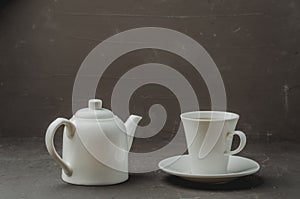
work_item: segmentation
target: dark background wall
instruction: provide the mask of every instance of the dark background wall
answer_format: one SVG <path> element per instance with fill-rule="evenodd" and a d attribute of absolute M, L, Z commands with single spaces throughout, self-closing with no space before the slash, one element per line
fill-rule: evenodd
<path fill-rule="evenodd" d="M 71 117 L 72 113 L 71 101 L 73 84 L 78 68 L 85 57 L 98 43 L 119 32 L 132 28 L 152 26 L 170 28 L 188 35 L 204 46 L 216 63 L 222 75 L 226 88 L 228 103 L 228 110 L 240 113 L 242 117 L 239 123 L 239 129 L 244 130 L 252 141 L 263 141 L 299 139 L 300 127 L 300 53 L 300 2 L 296 0 L 230 0 L 226 1 L 220 0 L 153 0 L 149 1 L 135 0 L 128 1 L 70 0 L 10 0 L 1 2 L 0 19 L 0 137 L 22 136 L 43 136 L 48 124 L 58 116 Z M 210 103 L 206 87 L 201 79 L 193 75 L 186 62 L 169 53 L 156 50 L 145 50 L 128 54 L 115 61 L 101 80 L 105 86 L 98 89 L 97 96 L 103 98 L 105 107 L 110 107 L 109 96 L 111 83 L 116 81 L 119 69 L 153 61 L 170 65 L 176 68 L 187 68 L 186 74 L 190 74 L 189 80 L 194 83 L 194 88 L 199 91 L 200 107 L 209 110 Z M 161 92 L 160 88 L 152 87 L 150 93 L 142 89 L 135 95 L 136 111 L 142 113 L 147 111 L 149 104 L 163 100 L 167 92 Z M 165 134 L 175 133 L 172 124 L 167 124 L 163 130 Z M 167 114 L 177 114 L 176 109 L 170 107 Z M 169 97 L 169 104 L 176 103 L 176 98 Z M 174 119 L 174 125 L 180 120 L 177 115 Z M 147 116 L 142 123 L 147 124 Z"/>

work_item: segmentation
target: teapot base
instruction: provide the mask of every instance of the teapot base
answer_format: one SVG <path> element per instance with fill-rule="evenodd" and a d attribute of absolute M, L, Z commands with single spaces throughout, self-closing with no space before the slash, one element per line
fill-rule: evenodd
<path fill-rule="evenodd" d="M 90 186 L 105 186 L 119 184 L 124 182 L 128 180 L 129 179 L 129 175 L 126 173 L 122 174 L 124 175 L 120 175 L 117 177 L 115 176 L 109 179 L 101 178 L 103 179 L 95 179 L 91 180 L 87 179 L 83 179 L 74 177 L 69 177 L 63 174 L 62 175 L 62 180 L 67 183 L 73 185 Z"/>

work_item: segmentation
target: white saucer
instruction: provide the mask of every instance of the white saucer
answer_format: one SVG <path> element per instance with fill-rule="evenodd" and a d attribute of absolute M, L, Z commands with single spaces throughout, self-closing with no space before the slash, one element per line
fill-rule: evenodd
<path fill-rule="evenodd" d="M 257 172 L 260 168 L 259 164 L 253 160 L 244 157 L 236 156 L 229 156 L 228 171 L 229 172 L 221 174 L 192 174 L 189 167 L 188 162 L 188 155 L 180 155 L 165 159 L 159 162 L 159 168 L 165 172 L 169 174 L 173 175 L 192 181 L 206 183 L 223 183 L 231 181 L 239 177 L 250 175 Z"/>

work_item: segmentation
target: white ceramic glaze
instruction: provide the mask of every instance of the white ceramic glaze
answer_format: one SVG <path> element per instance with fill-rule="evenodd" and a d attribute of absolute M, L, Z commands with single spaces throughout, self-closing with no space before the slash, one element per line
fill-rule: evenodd
<path fill-rule="evenodd" d="M 189 154 L 189 164 L 193 173 L 208 173 L 212 174 L 217 173 L 226 173 L 227 171 L 228 160 L 229 156 L 240 152 L 246 146 L 246 137 L 244 133 L 240 131 L 235 131 L 235 129 L 239 116 L 234 113 L 213 111 L 195 111 L 181 114 L 181 118 L 183 123 Z M 231 151 L 232 140 L 234 135 L 240 136 L 240 145 L 233 151 Z"/>
<path fill-rule="evenodd" d="M 159 168 L 165 172 L 169 174 L 173 175 L 192 181 L 206 183 L 223 183 L 231 181 L 239 177 L 250 175 L 257 172 L 260 168 L 259 164 L 253 160 L 247 158 L 236 156 L 229 156 L 228 169 L 227 173 L 217 173 L 213 174 L 203 173 L 192 173 L 188 164 L 189 160 L 188 155 L 180 155 L 165 159 L 159 162 Z"/>
<path fill-rule="evenodd" d="M 125 124 L 109 110 L 102 108 L 102 100 L 93 99 L 89 101 L 89 107 L 78 111 L 70 120 L 63 118 L 58 118 L 50 124 L 47 130 L 45 138 L 46 146 L 49 153 L 60 166 L 62 169 L 62 179 L 66 182 L 79 185 L 109 185 L 123 182 L 128 179 L 128 152 L 130 149 L 136 127 L 141 118 L 140 116 L 131 115 L 128 119 Z M 59 156 L 54 147 L 53 139 L 56 131 L 62 124 L 64 127 L 62 158 Z"/>

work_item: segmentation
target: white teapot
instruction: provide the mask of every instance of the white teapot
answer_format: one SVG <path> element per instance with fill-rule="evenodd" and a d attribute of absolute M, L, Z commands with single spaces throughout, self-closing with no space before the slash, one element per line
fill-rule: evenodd
<path fill-rule="evenodd" d="M 98 99 L 90 99 L 88 107 L 80 110 L 70 119 L 58 118 L 50 124 L 47 130 L 45 138 L 46 146 L 49 153 L 59 165 L 62 169 L 62 179 L 66 182 L 79 185 L 106 185 L 119 183 L 128 180 L 128 152 L 132 144 L 134 134 L 138 123 L 141 119 L 141 116 L 131 115 L 125 123 L 109 110 L 102 108 L 102 101 Z M 53 139 L 56 131 L 61 125 L 65 125 L 63 139 L 62 157 L 59 156 L 55 149 Z"/>

